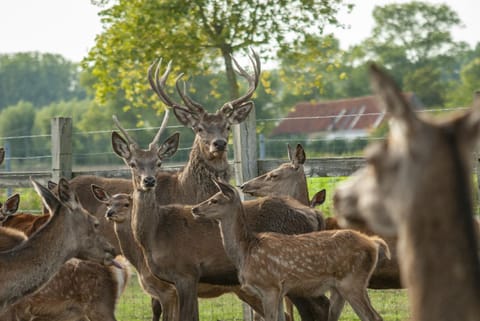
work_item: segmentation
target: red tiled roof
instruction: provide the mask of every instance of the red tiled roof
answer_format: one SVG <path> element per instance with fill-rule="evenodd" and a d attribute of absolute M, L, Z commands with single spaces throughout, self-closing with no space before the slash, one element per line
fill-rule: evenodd
<path fill-rule="evenodd" d="M 362 97 L 322 102 L 302 102 L 297 104 L 294 108 L 287 116 L 272 132 L 271 136 L 286 134 L 306 134 L 322 132 L 357 130 L 367 130 L 375 128 L 382 122 L 384 115 L 381 111 L 376 96 L 366 96 Z M 415 105 L 417 104 L 413 93 L 404 93 L 405 97 Z"/>

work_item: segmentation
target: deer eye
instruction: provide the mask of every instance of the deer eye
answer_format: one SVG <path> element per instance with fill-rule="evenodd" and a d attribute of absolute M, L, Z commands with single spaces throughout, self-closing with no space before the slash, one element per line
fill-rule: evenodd
<path fill-rule="evenodd" d="M 128 202 L 127 204 L 124 204 L 125 209 L 126 208 L 130 207 L 129 206 Z"/>
<path fill-rule="evenodd" d="M 227 130 L 230 131 L 231 130 L 231 126 L 227 126 Z"/>
<path fill-rule="evenodd" d="M 156 165 L 157 167 L 161 167 L 162 166 L 162 162 L 158 162 Z"/>
<path fill-rule="evenodd" d="M 132 168 L 136 168 L 136 164 L 132 162 L 128 165 Z"/>

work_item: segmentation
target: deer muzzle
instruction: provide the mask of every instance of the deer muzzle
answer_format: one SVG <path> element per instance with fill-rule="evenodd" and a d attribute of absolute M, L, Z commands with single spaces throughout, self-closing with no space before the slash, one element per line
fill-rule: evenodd
<path fill-rule="evenodd" d="M 147 189 L 155 187 L 156 181 L 155 177 L 151 176 L 148 176 L 143 178 L 142 183 L 143 187 Z"/>

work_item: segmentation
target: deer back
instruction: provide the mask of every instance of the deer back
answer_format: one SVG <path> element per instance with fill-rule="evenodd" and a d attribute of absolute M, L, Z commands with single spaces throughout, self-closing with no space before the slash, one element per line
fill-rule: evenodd
<path fill-rule="evenodd" d="M 82 319 L 95 320 L 115 320 L 114 312 L 116 304 L 126 285 L 129 278 L 129 270 L 126 261 L 122 269 L 112 266 L 108 267 L 92 262 L 75 259 L 70 259 L 61 267 L 59 271 L 40 291 L 24 298 L 9 308 L 0 318 L 5 321 L 28 320 L 35 318 L 47 320 L 78 320 Z"/>

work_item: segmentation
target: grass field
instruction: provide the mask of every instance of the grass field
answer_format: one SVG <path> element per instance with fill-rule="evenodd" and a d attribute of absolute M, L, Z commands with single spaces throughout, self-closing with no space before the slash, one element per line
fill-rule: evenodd
<path fill-rule="evenodd" d="M 118 321 L 151 321 L 150 298 L 143 293 L 138 284 L 136 277 L 132 277 L 127 288 L 118 305 L 116 314 Z M 385 321 L 394 321 L 407 320 L 409 316 L 407 298 L 404 290 L 370 290 L 369 293 L 373 306 L 378 311 Z M 214 299 L 200 299 L 200 320 L 204 321 L 231 320 L 243 320 L 242 303 L 233 295 L 228 294 Z M 347 304 L 341 315 L 340 321 L 359 320 L 348 304 Z M 301 320 L 297 315 L 295 320 Z"/>

